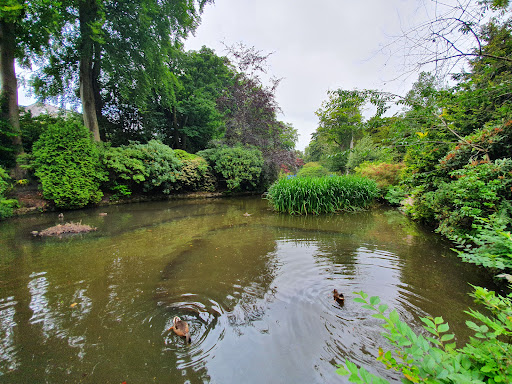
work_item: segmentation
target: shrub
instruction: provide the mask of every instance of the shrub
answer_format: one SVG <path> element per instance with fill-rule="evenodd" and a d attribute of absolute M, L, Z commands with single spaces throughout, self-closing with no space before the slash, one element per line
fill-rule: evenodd
<path fill-rule="evenodd" d="M 301 168 L 297 174 L 298 177 L 305 177 L 309 178 L 314 177 L 322 177 L 327 176 L 331 173 L 319 163 L 317 162 L 310 162 L 308 163 L 307 163 Z"/>
<path fill-rule="evenodd" d="M 379 188 L 383 189 L 387 189 L 391 186 L 398 184 L 401 178 L 401 174 L 404 168 L 405 168 L 405 164 L 401 163 L 370 162 L 365 162 L 356 167 L 355 170 L 356 174 L 366 177 L 376 181 Z"/>
<path fill-rule="evenodd" d="M 420 186 L 416 191 L 415 205 L 410 211 L 414 218 L 424 219 L 428 221 L 439 221 L 438 231 L 449 237 L 462 236 L 466 231 L 470 231 L 475 217 L 487 218 L 501 209 L 503 201 L 510 200 L 512 196 L 511 188 L 512 184 L 512 159 L 502 159 L 492 162 L 474 162 L 450 173 L 451 181 L 441 181 L 434 190 L 423 192 Z"/>
<path fill-rule="evenodd" d="M 292 214 L 307 214 L 311 213 L 315 214 L 336 212 L 344 210 L 352 210 L 364 208 L 368 206 L 378 194 L 378 189 L 375 182 L 369 179 L 358 176 L 330 176 L 332 177 L 312 178 L 283 178 L 274 183 L 268 191 L 267 198 L 275 210 L 281 212 L 286 212 Z"/>
<path fill-rule="evenodd" d="M 244 147 L 240 146 L 232 147 L 223 146 L 217 148 L 209 149 L 198 152 L 197 155 L 206 159 L 215 172 L 218 180 L 226 183 L 226 186 L 229 191 L 254 190 L 258 188 L 264 162 L 261 151 L 253 147 Z"/>
<path fill-rule="evenodd" d="M 187 191 L 214 191 L 215 189 L 216 179 L 207 161 L 203 158 L 197 155 L 189 154 L 184 151 L 181 151 L 186 153 L 186 157 L 180 154 L 178 155 L 182 160 L 182 168 L 177 178 L 177 182 L 180 189 Z"/>
<path fill-rule="evenodd" d="M 139 150 L 132 145 L 117 147 L 109 147 L 104 149 L 101 155 L 102 163 L 109 175 L 109 189 L 115 192 L 114 200 L 124 196 L 129 196 L 137 186 L 144 182 L 149 174 L 143 162 L 140 158 L 142 155 Z"/>
<path fill-rule="evenodd" d="M 506 230 L 506 220 L 497 219 L 493 217 L 491 221 L 490 219 L 477 218 L 473 226 L 475 229 L 475 233 L 466 235 L 463 237 L 451 238 L 456 241 L 460 250 L 456 250 L 458 254 L 463 260 L 477 265 L 481 265 L 494 271 L 512 271 L 512 236 L 510 232 Z"/>
<path fill-rule="evenodd" d="M 380 304 L 380 299 L 375 296 L 368 299 L 368 295 L 363 292 L 356 293 L 360 295 L 355 301 L 363 303 L 363 307 L 374 312 L 373 317 L 384 321 L 385 336 L 393 347 L 394 351 L 385 351 L 380 347 L 378 360 L 388 368 L 403 374 L 403 383 L 509 383 L 512 376 L 512 366 L 509 361 L 512 354 L 512 321 L 512 294 L 502 297 L 484 288 L 476 287 L 473 296 L 477 302 L 484 305 L 489 311 L 487 315 L 471 309 L 465 312 L 482 325 L 466 320 L 466 324 L 475 334 L 462 349 L 456 349 L 455 336 L 449 332 L 449 325 L 440 317 L 430 317 L 422 318 L 425 330 L 430 336 L 417 335 L 399 316 L 395 309 L 386 315 L 387 305 Z M 340 365 L 337 371 L 340 375 L 349 375 L 349 381 L 355 383 L 387 383 L 389 382 L 346 360 L 344 365 Z"/>
<path fill-rule="evenodd" d="M 381 147 L 377 147 L 369 136 L 366 136 L 359 140 L 356 144 L 353 149 L 349 152 L 346 165 L 346 169 L 351 172 L 357 167 L 364 162 L 381 162 L 390 160 L 390 155 Z"/>
<path fill-rule="evenodd" d="M 99 149 L 92 140 L 89 131 L 81 124 L 71 121 L 66 121 L 61 124 L 52 124 L 47 127 L 33 147 L 35 174 L 41 181 L 43 193 L 45 198 L 53 201 L 58 208 L 80 208 L 92 203 L 96 203 L 100 201 L 102 194 L 99 188 L 100 182 L 105 177 L 99 166 Z"/>
<path fill-rule="evenodd" d="M 14 208 L 18 207 L 18 201 L 14 199 L 6 199 L 5 194 L 11 186 L 10 182 L 10 178 L 8 174 L 5 169 L 0 166 L 0 219 L 11 217 L 13 214 Z"/>
<path fill-rule="evenodd" d="M 407 193 L 404 190 L 404 189 L 399 186 L 390 186 L 387 190 L 386 194 L 384 195 L 384 199 L 390 204 L 395 206 L 399 206 L 407 197 Z"/>
<path fill-rule="evenodd" d="M 133 143 L 129 145 L 134 149 L 133 155 L 144 164 L 145 170 L 147 177 L 143 187 L 145 192 L 161 192 L 165 194 L 169 194 L 174 190 L 178 189 L 177 181 L 182 165 L 182 163 L 170 147 L 156 140 L 152 140 L 145 144 Z"/>

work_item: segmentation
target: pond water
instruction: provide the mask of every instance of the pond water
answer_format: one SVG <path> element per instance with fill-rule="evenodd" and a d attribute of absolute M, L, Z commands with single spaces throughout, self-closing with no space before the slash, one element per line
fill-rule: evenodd
<path fill-rule="evenodd" d="M 355 290 L 378 296 L 418 330 L 421 316 L 444 316 L 461 343 L 467 339 L 464 310 L 472 305 L 470 284 L 492 286 L 487 276 L 477 268 L 461 263 L 441 238 L 418 226 L 395 210 L 379 208 L 367 212 L 322 216 L 293 217 L 269 211 L 267 202 L 259 198 L 231 198 L 143 203 L 65 213 L 64 221 L 78 221 L 98 228 L 94 233 L 59 238 L 33 238 L 30 233 L 60 223 L 57 213 L 19 218 L 0 223 L 0 382 L 21 383 L 29 382 L 140 383 L 340 383 L 348 381 L 335 373 L 335 365 L 347 358 L 394 381 L 398 378 L 375 361 L 379 346 L 386 346 L 378 320 L 371 318 L 371 313 L 352 301 Z M 168 331 L 175 315 L 189 322 L 192 338 L 191 345 Z M 331 297 L 334 287 L 346 294 L 346 304 L 340 307 Z"/>

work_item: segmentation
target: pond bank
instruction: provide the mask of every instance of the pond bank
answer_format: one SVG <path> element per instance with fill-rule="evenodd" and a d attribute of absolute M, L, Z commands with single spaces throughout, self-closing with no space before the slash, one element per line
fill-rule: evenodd
<path fill-rule="evenodd" d="M 192 199 L 203 199 L 231 197 L 256 196 L 262 194 L 258 192 L 251 192 L 229 193 L 225 191 L 218 191 L 214 192 L 190 192 L 167 195 L 155 195 L 151 196 L 139 194 L 135 194 L 131 196 L 116 200 L 111 200 L 112 194 L 105 194 L 102 199 L 97 205 L 85 207 L 84 208 L 102 207 L 106 206 L 146 202 L 157 201 L 187 200 Z M 20 206 L 14 212 L 14 216 L 21 216 L 39 213 L 61 211 L 63 210 L 54 206 L 51 201 L 44 198 L 42 192 L 39 190 L 38 185 L 32 184 L 23 186 L 16 186 L 14 190 L 9 197 L 18 200 Z"/>

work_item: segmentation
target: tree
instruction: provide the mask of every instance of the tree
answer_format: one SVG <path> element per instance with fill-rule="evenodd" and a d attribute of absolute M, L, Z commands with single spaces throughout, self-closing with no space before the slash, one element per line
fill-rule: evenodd
<path fill-rule="evenodd" d="M 500 19 L 507 16 L 509 11 L 509 0 L 465 0 L 453 2 L 444 2 L 433 0 L 433 5 L 429 11 L 433 16 L 427 20 L 406 30 L 386 47 L 393 47 L 404 53 L 405 67 L 409 67 L 412 73 L 427 66 L 437 74 L 444 76 L 463 63 L 476 58 L 490 58 L 512 63 L 512 57 L 506 55 L 492 54 L 483 49 L 486 43 L 480 38 L 480 27 L 493 17 Z M 396 54 L 395 50 L 392 54 Z"/>
<path fill-rule="evenodd" d="M 294 145 L 297 138 L 296 132 L 292 126 L 279 121 L 276 115 L 281 111 L 275 97 L 275 91 L 281 79 L 270 78 L 269 85 L 264 85 L 260 76 L 266 73 L 268 55 L 263 54 L 253 47 L 249 48 L 240 43 L 238 46 L 226 47 L 234 69 L 234 78 L 231 86 L 221 96 L 218 101 L 219 109 L 226 115 L 226 129 L 223 141 L 229 145 L 240 143 L 257 147 L 261 150 L 265 159 L 265 172 L 271 179 L 276 176 L 282 164 L 295 169 L 295 152 L 289 149 Z"/>
<path fill-rule="evenodd" d="M 23 148 L 20 129 L 18 103 L 17 82 L 15 68 L 15 59 L 24 66 L 29 66 L 31 55 L 39 51 L 48 44 L 50 36 L 59 29 L 61 19 L 56 9 L 58 3 L 51 0 L 26 2 L 22 0 L 4 0 L 0 6 L 0 81 L 1 85 L 0 98 L 0 119 L 2 126 L 0 130 L 12 137 L 12 150 L 15 156 L 23 152 Z M 15 177 L 19 178 L 23 176 L 23 171 L 18 167 L 14 168 Z"/>
<path fill-rule="evenodd" d="M 12 144 L 16 155 L 23 152 L 19 121 L 17 82 L 15 71 L 16 43 L 16 33 L 17 25 L 23 17 L 23 5 L 15 1 L 10 1 L 6 5 L 2 5 L 0 9 L 0 80 L 1 84 L 0 103 L 0 119 L 4 122 L 8 122 L 12 130 Z M 19 171 L 17 171 L 15 177 L 19 177 Z"/>
<path fill-rule="evenodd" d="M 101 121 L 103 109 L 109 105 L 120 105 L 128 100 L 137 107 L 133 114 L 140 115 L 154 98 L 158 98 L 161 104 L 169 110 L 175 103 L 176 76 L 170 70 L 169 63 L 173 55 L 180 46 L 180 41 L 198 26 L 202 8 L 212 0 L 155 0 L 108 2 L 97 0 L 73 0 L 61 11 L 70 17 L 56 47 L 47 50 L 41 57 L 42 68 L 34 83 L 36 91 L 42 98 L 55 97 L 69 89 L 79 89 L 85 124 L 94 135 L 96 140 L 100 140 L 99 121 Z"/>
<path fill-rule="evenodd" d="M 178 78 L 181 85 L 177 92 L 176 103 L 171 111 L 172 129 L 167 132 L 172 141 L 171 145 L 175 148 L 180 148 L 192 152 L 196 152 L 207 147 L 208 143 L 212 140 L 220 138 L 224 132 L 224 116 L 217 108 L 217 100 L 233 83 L 233 72 L 227 58 L 218 56 L 210 49 L 203 47 L 198 51 L 192 51 L 182 54 L 176 64 L 175 73 L 182 73 Z"/>

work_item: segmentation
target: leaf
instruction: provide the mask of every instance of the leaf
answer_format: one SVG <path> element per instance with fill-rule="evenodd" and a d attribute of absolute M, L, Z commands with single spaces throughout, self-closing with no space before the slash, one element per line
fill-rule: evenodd
<path fill-rule="evenodd" d="M 443 342 L 448 341 L 454 339 L 454 334 L 444 334 L 443 336 L 442 334 L 441 341 Z"/>
<path fill-rule="evenodd" d="M 421 318 L 422 321 L 430 328 L 434 329 L 435 327 L 435 326 L 431 319 L 427 318 Z"/>
<path fill-rule="evenodd" d="M 378 296 L 374 296 L 370 298 L 370 303 L 373 307 L 374 306 L 380 303 L 380 298 Z"/>
<path fill-rule="evenodd" d="M 387 310 L 388 306 L 389 305 L 383 304 L 381 304 L 378 309 L 381 314 L 385 312 Z"/>
<path fill-rule="evenodd" d="M 344 375 L 348 375 L 351 373 L 342 365 L 337 365 L 338 369 L 336 370 L 336 374 L 346 376 Z"/>
<path fill-rule="evenodd" d="M 437 325 L 442 324 L 444 321 L 442 317 L 437 317 L 434 319 L 434 323 Z"/>
<path fill-rule="evenodd" d="M 439 325 L 438 329 L 439 331 L 439 332 L 443 333 L 448 331 L 449 329 L 449 325 L 446 323 Z"/>

